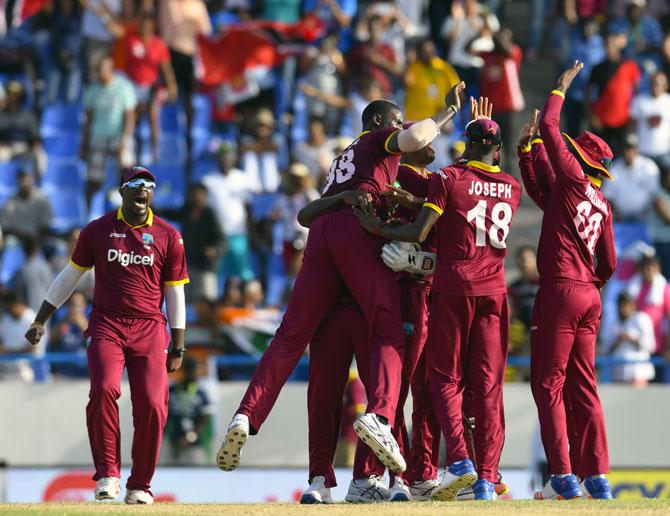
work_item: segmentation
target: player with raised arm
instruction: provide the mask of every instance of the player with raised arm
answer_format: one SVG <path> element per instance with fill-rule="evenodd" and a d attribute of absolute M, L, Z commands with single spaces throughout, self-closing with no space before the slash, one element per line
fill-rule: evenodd
<path fill-rule="evenodd" d="M 448 465 L 439 486 L 433 493 L 433 500 L 454 500 L 460 490 L 474 484 L 475 499 L 488 500 L 495 498 L 494 482 L 498 480 L 498 465 L 504 442 L 504 421 L 502 399 L 502 388 L 508 345 L 509 323 L 504 265 L 507 237 L 513 217 L 521 199 L 521 187 L 517 180 L 492 163 L 501 144 L 500 127 L 490 119 L 480 118 L 469 123 L 466 129 L 468 163 L 456 163 L 433 174 L 428 197 L 415 222 L 406 226 L 393 227 L 384 223 L 369 209 L 353 208 L 366 230 L 390 239 L 411 242 L 423 242 L 437 223 L 437 266 L 431 294 L 427 347 L 433 405 L 446 441 Z M 464 386 L 467 381 L 471 388 L 476 419 L 475 440 L 478 474 L 469 458 L 463 434 L 462 412 Z"/>
<path fill-rule="evenodd" d="M 363 311 L 370 330 L 370 395 L 367 412 L 354 423 L 355 431 L 372 449 L 386 466 L 395 471 L 404 471 L 406 464 L 391 433 L 390 421 L 394 418 L 398 396 L 404 344 L 400 311 L 399 291 L 393 275 L 384 265 L 379 256 L 382 242 L 363 231 L 350 209 L 340 203 L 334 203 L 333 210 L 318 216 L 311 226 L 301 270 L 298 275 L 281 324 L 273 340 L 261 359 L 217 455 L 217 464 L 221 469 L 232 470 L 239 466 L 241 449 L 250 434 L 257 432 L 271 410 L 282 388 L 323 319 L 336 304 L 344 287 L 352 294 Z M 381 204 L 381 192 L 395 181 L 401 152 L 411 152 L 421 149 L 439 135 L 441 127 L 453 118 L 460 108 L 460 96 L 465 86 L 462 82 L 447 95 L 446 108 L 433 117 L 419 121 L 406 129 L 402 128 L 402 113 L 396 105 L 384 100 L 372 101 L 362 113 L 363 133 L 333 161 L 323 193 L 323 197 L 331 197 L 347 190 L 363 190 L 369 193 L 377 206 Z"/>
<path fill-rule="evenodd" d="M 613 273 L 616 265 L 611 208 L 599 189 L 603 179 L 611 179 L 609 169 L 613 155 L 608 145 L 593 133 L 585 132 L 574 139 L 560 132 L 559 121 L 565 93 L 583 65 L 576 61 L 573 66 L 562 74 L 545 105 L 539 124 L 540 131 L 556 180 L 547 200 L 538 249 L 538 267 L 540 274 L 540 288 L 536 297 L 531 326 L 531 385 L 538 412 L 542 438 L 551 476 L 543 490 L 535 494 L 536 499 L 568 499 L 584 496 L 607 499 L 613 497 L 605 475 L 610 468 L 604 417 L 596 386 L 595 363 L 595 341 L 602 309 L 599 291 Z M 594 252 L 598 265 L 594 267 Z M 579 467 L 573 472 L 572 463 Z"/>
<path fill-rule="evenodd" d="M 183 241 L 178 231 L 153 213 L 150 208 L 156 183 L 154 175 L 144 167 L 133 167 L 124 171 L 120 188 L 122 206 L 87 225 L 81 232 L 69 264 L 63 269 L 50 286 L 40 309 L 25 337 L 35 346 L 44 334 L 46 321 L 70 296 L 84 271 L 95 268 L 95 284 L 93 306 L 86 335 L 89 343 L 87 351 L 91 387 L 86 411 L 88 432 L 95 470 L 95 499 L 115 499 L 120 494 L 120 432 L 117 400 L 120 396 L 123 371 L 127 369 L 133 408 L 132 470 L 126 484 L 125 503 L 130 504 L 153 504 L 150 484 L 159 456 L 168 407 L 168 373 L 179 369 L 185 352 L 185 308 L 184 285 L 188 280 Z M 170 338 L 162 308 L 165 299 L 171 334 Z"/>

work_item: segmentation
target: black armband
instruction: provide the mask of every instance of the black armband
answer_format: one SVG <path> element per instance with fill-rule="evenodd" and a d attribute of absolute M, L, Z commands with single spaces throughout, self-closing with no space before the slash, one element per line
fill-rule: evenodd
<path fill-rule="evenodd" d="M 177 349 L 173 349 L 169 351 L 169 355 L 176 358 L 182 358 L 184 357 L 186 353 L 186 347 L 182 347 Z"/>

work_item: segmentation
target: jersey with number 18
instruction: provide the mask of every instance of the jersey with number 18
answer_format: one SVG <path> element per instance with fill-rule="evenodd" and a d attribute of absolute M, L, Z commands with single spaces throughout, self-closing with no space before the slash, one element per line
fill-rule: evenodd
<path fill-rule="evenodd" d="M 521 199 L 521 186 L 517 180 L 496 166 L 492 166 L 476 161 L 470 161 L 464 164 L 456 164 L 446 167 L 432 175 L 430 189 L 425 206 L 437 212 L 441 216 L 436 224 L 437 232 L 437 264 L 432 292 L 441 292 L 452 295 L 475 296 L 495 295 L 507 292 L 504 265 L 510 226 Z"/>

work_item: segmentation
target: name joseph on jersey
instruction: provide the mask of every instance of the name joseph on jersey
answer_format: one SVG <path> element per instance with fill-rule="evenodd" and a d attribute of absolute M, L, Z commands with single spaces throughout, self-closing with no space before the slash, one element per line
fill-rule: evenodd
<path fill-rule="evenodd" d="M 470 195 L 485 196 L 510 199 L 512 198 L 512 185 L 494 182 L 472 181 L 468 192 Z"/>

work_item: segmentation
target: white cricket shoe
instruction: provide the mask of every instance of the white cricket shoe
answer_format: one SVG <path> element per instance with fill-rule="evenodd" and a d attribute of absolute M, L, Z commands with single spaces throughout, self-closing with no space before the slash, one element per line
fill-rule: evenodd
<path fill-rule="evenodd" d="M 120 493 L 120 478 L 116 477 L 105 477 L 98 480 L 94 491 L 95 500 L 111 500 L 117 498 Z"/>
<path fill-rule="evenodd" d="M 389 469 L 397 473 L 405 472 L 406 468 L 406 463 L 400 451 L 397 443 L 391 432 L 391 425 L 382 423 L 376 415 L 371 413 L 366 413 L 358 418 L 354 423 L 353 427 L 356 433 L 361 440 L 370 447 L 380 461 Z"/>
<path fill-rule="evenodd" d="M 230 471 L 234 470 L 239 466 L 241 455 L 241 449 L 247 441 L 250 431 L 248 416 L 243 414 L 236 414 L 229 424 L 226 436 L 219 449 L 217 456 L 217 464 L 219 468 L 225 471 Z"/>
<path fill-rule="evenodd" d="M 373 474 L 368 478 L 351 481 L 345 501 L 353 503 L 371 503 L 387 501 L 390 497 L 390 490 L 385 486 L 382 478 Z"/>
<path fill-rule="evenodd" d="M 393 485 L 390 491 L 390 496 L 389 501 L 394 502 L 404 502 L 411 501 L 412 498 L 411 493 L 407 485 L 403 479 L 399 477 L 396 477 Z"/>
<path fill-rule="evenodd" d="M 468 459 L 456 462 L 448 466 L 444 472 L 439 485 L 432 494 L 432 499 L 439 501 L 452 501 L 456 499 L 459 492 L 463 489 L 471 486 L 477 481 L 478 477 L 472 462 Z"/>
<path fill-rule="evenodd" d="M 417 501 L 428 501 L 432 499 L 432 494 L 435 489 L 440 485 L 439 481 L 435 479 L 426 479 L 428 480 L 416 481 L 409 487 L 412 498 L 412 500 Z"/>
<path fill-rule="evenodd" d="M 142 490 L 132 490 L 128 489 L 125 494 L 124 501 L 127 504 L 139 504 L 137 505 L 146 504 L 153 504 L 154 502 L 153 496 L 149 492 Z"/>
<path fill-rule="evenodd" d="M 325 476 L 315 476 L 312 480 L 307 490 L 304 491 L 300 499 L 300 504 L 332 504 L 333 502 L 330 488 L 325 487 Z"/>

